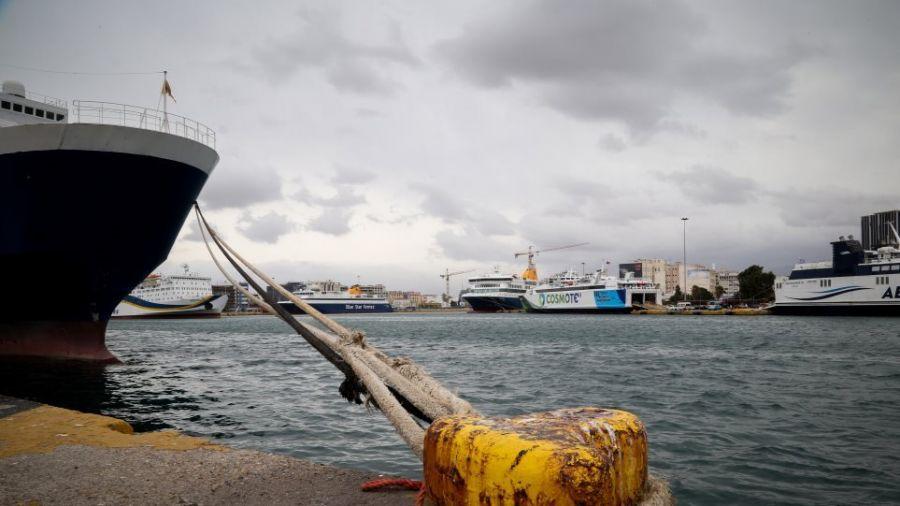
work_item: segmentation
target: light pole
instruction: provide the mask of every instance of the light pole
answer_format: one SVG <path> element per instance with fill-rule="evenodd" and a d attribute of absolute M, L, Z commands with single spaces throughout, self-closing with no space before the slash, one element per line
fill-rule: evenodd
<path fill-rule="evenodd" d="M 684 273 L 683 290 L 683 300 L 687 302 L 687 274 L 686 251 L 686 223 L 689 218 L 687 217 L 682 217 L 681 219 L 683 223 L 683 269 Z"/>

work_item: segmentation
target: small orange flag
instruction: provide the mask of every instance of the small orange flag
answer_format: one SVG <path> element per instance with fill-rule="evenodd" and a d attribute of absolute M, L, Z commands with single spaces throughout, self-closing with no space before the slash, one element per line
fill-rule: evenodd
<path fill-rule="evenodd" d="M 171 87 L 167 79 L 164 79 L 164 83 L 162 89 L 162 94 L 167 95 L 173 99 L 173 101 L 178 102 L 175 98 L 172 93 Z"/>

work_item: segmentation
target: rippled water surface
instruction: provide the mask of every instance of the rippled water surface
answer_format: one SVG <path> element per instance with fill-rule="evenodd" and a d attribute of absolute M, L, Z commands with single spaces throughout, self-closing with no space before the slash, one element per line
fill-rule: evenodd
<path fill-rule="evenodd" d="M 463 314 L 344 316 L 340 321 L 365 331 L 387 353 L 411 356 L 487 415 L 509 415 L 571 406 L 594 405 L 626 409 L 639 415 L 648 427 L 652 470 L 668 478 L 681 504 L 815 504 L 890 503 L 900 500 L 900 319 L 753 317 L 489 315 Z M 0 391 L 124 418 L 142 430 L 169 427 L 215 438 L 229 445 L 282 453 L 320 462 L 417 477 L 421 468 L 381 415 L 344 401 L 336 392 L 342 376 L 283 323 L 269 316 L 187 321 L 117 321 L 110 324 L 107 344 L 125 363 L 103 369 L 57 365 L 49 368 L 5 366 Z"/>

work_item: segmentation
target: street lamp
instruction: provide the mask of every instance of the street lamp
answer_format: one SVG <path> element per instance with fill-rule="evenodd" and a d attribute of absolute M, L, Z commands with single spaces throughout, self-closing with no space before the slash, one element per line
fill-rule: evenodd
<path fill-rule="evenodd" d="M 687 274 L 686 251 L 686 224 L 689 219 L 688 217 L 682 217 L 681 219 L 683 223 L 683 268 L 684 272 L 683 291 L 683 300 L 687 302 Z"/>

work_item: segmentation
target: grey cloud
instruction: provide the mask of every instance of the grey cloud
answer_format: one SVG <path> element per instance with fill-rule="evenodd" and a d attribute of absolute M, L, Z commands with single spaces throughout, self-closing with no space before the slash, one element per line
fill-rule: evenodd
<path fill-rule="evenodd" d="M 319 198 L 312 200 L 317 204 L 327 207 L 336 207 L 347 208 L 366 203 L 365 196 L 345 186 L 339 186 L 336 194 L 330 197 L 324 198 Z"/>
<path fill-rule="evenodd" d="M 501 16 L 468 27 L 460 37 L 438 43 L 436 52 L 465 78 L 481 86 L 497 87 L 520 83 L 532 84 L 549 106 L 573 117 L 589 120 L 610 120 L 624 123 L 633 133 L 646 134 L 671 115 L 674 102 L 680 96 L 701 97 L 738 114 L 771 114 L 782 110 L 790 85 L 790 70 L 807 54 L 795 46 L 768 54 L 752 55 L 735 53 L 719 54 L 701 47 L 702 37 L 707 31 L 705 21 L 684 2 L 615 1 L 553 1 L 545 0 L 517 6 Z"/>
<path fill-rule="evenodd" d="M 345 234 L 350 231 L 349 221 L 352 215 L 351 211 L 347 210 L 329 209 L 325 209 L 322 214 L 309 224 L 310 229 L 316 231 L 337 236 Z"/>
<path fill-rule="evenodd" d="M 470 220 L 479 232 L 486 235 L 512 235 L 516 233 L 516 225 L 511 221 L 501 214 L 494 210 L 480 210 L 477 217 L 472 217 Z"/>
<path fill-rule="evenodd" d="M 375 179 L 376 175 L 375 173 L 367 170 L 339 165 L 336 168 L 332 181 L 337 184 L 350 184 L 350 185 L 367 183 Z"/>
<path fill-rule="evenodd" d="M 860 226 L 859 216 L 886 209 L 895 209 L 900 207 L 900 199 L 892 195 L 854 192 L 835 188 L 824 188 L 806 187 L 801 189 L 794 188 L 773 192 L 771 196 L 781 218 L 786 225 L 797 227 L 845 227 L 848 234 L 857 234 Z"/>
<path fill-rule="evenodd" d="M 198 198 L 209 209 L 231 208 L 248 206 L 253 204 L 278 200 L 282 197 L 281 180 L 277 173 L 273 170 L 268 168 L 258 168 L 252 169 L 230 166 L 216 169 Z"/>
<path fill-rule="evenodd" d="M 443 230 L 437 233 L 435 237 L 438 244 L 444 254 L 449 258 L 456 260 L 496 261 L 511 256 L 510 247 L 499 241 L 482 233 L 472 226 L 466 226 L 461 234 L 457 234 L 450 230 Z"/>
<path fill-rule="evenodd" d="M 599 146 L 608 151 L 615 152 L 619 152 L 624 151 L 627 147 L 626 141 L 617 135 L 609 133 L 607 133 L 600 138 L 598 142 Z"/>
<path fill-rule="evenodd" d="M 238 228 L 244 236 L 252 240 L 270 243 L 276 243 L 281 236 L 291 232 L 294 228 L 294 224 L 285 216 L 279 213 L 273 211 L 261 216 L 255 216 L 248 212 L 244 212 L 241 217 L 238 224 Z"/>
<path fill-rule="evenodd" d="M 707 132 L 696 125 L 671 119 L 662 119 L 657 126 L 658 130 L 677 134 L 698 139 L 702 139 L 707 137 Z"/>
<path fill-rule="evenodd" d="M 700 204 L 744 204 L 754 200 L 763 192 L 759 184 L 752 179 L 731 174 L 723 169 L 709 166 L 696 165 L 687 169 L 659 175 L 662 179 L 670 182 L 677 186 L 685 196 Z"/>
<path fill-rule="evenodd" d="M 420 206 L 423 211 L 430 215 L 444 220 L 449 223 L 463 223 L 476 229 L 479 233 L 487 235 L 510 235 L 515 233 L 515 224 L 498 212 L 480 206 L 477 213 L 470 212 L 471 205 L 442 189 L 422 183 L 414 183 L 409 185 L 411 189 L 418 191 L 425 196 Z"/>
<path fill-rule="evenodd" d="M 360 117 L 367 118 L 379 118 L 385 116 L 383 112 L 374 109 L 368 108 L 356 108 L 356 115 Z"/>
<path fill-rule="evenodd" d="M 408 186 L 414 190 L 419 192 L 425 196 L 421 204 L 422 210 L 431 215 L 449 221 L 462 220 L 467 217 L 465 206 L 460 200 L 455 198 L 443 190 L 423 183 L 413 183 Z"/>
<path fill-rule="evenodd" d="M 191 213 L 188 218 L 188 222 L 184 226 L 182 230 L 183 232 L 186 228 L 188 232 L 180 237 L 180 240 L 191 241 L 203 241 L 203 237 L 201 233 L 200 228 L 193 216 Z"/>
<path fill-rule="evenodd" d="M 336 190 L 334 195 L 326 197 L 315 195 L 303 188 L 295 193 L 293 197 L 296 200 L 310 205 L 319 206 L 330 208 L 351 208 L 366 203 L 366 199 L 364 195 L 358 192 L 348 185 L 342 184 L 336 186 Z"/>
<path fill-rule="evenodd" d="M 386 65 L 414 67 L 419 65 L 419 61 L 407 47 L 398 28 L 394 28 L 388 41 L 380 44 L 368 44 L 351 40 L 342 31 L 339 17 L 336 13 L 321 11 L 303 11 L 298 17 L 298 27 L 294 33 L 280 40 L 271 40 L 254 51 L 254 59 L 273 82 L 281 81 L 291 76 L 302 68 L 314 68 L 324 70 L 327 80 L 336 88 L 342 91 L 365 94 L 389 94 L 396 86 L 389 77 Z"/>

